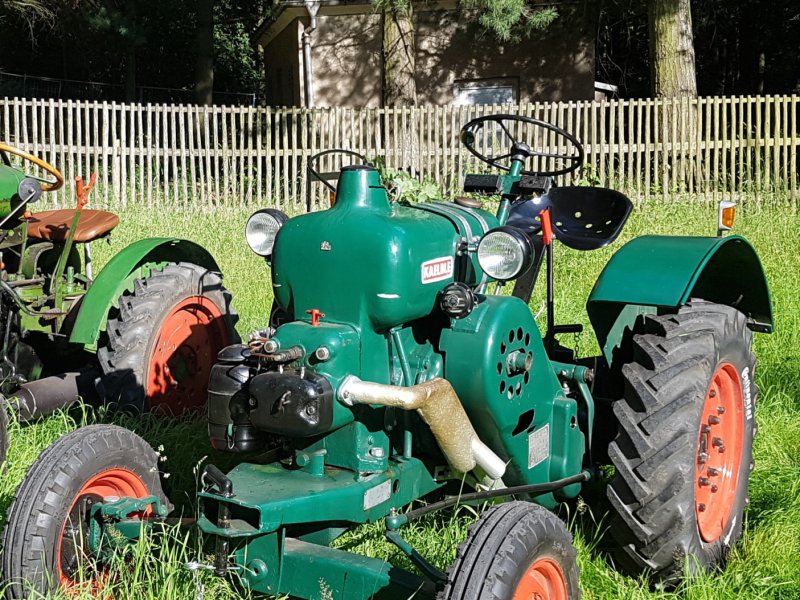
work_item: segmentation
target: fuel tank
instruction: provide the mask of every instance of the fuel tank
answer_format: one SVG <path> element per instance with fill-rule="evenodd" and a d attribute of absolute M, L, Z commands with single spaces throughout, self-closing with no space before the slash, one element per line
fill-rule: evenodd
<path fill-rule="evenodd" d="M 465 250 L 468 242 L 482 234 L 486 219 L 493 220 L 492 214 L 482 212 L 483 227 L 479 227 L 475 216 L 466 215 L 460 220 L 447 215 L 407 205 L 390 202 L 377 172 L 369 167 L 358 165 L 343 169 L 340 176 L 335 205 L 328 210 L 295 217 L 287 222 L 278 234 L 273 259 L 273 285 L 277 303 L 299 319 L 306 319 L 306 310 L 319 309 L 328 320 L 381 331 L 430 315 L 435 308 L 438 294 L 443 287 L 457 279 L 474 284 L 478 277 Z M 464 227 L 477 230 L 465 232 Z"/>

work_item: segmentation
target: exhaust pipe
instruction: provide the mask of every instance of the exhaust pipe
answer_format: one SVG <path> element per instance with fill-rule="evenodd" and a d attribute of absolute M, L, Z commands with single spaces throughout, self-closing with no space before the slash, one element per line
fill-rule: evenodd
<path fill-rule="evenodd" d="M 395 386 L 363 381 L 351 374 L 342 383 L 338 392 L 338 398 L 344 405 L 365 404 L 378 405 L 399 408 L 405 410 L 417 410 L 423 419 L 429 426 L 448 462 L 459 472 L 467 473 L 479 465 L 493 481 L 501 479 L 505 472 L 506 463 L 479 439 L 454 389 L 446 379 L 438 378 L 409 387 Z"/>
<path fill-rule="evenodd" d="M 70 372 L 25 383 L 17 391 L 10 395 L 11 398 L 16 398 L 16 402 L 9 402 L 15 407 L 21 421 L 28 422 L 50 414 L 61 408 L 67 408 L 82 398 L 88 400 L 94 399 L 96 395 L 95 381 L 99 374 L 94 368 L 77 372 Z"/>

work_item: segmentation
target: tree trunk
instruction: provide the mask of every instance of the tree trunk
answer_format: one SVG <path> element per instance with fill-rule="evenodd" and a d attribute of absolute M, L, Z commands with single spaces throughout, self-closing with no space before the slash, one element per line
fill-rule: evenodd
<path fill-rule="evenodd" d="M 407 10 L 385 10 L 383 17 L 383 32 L 384 86 L 383 93 L 384 105 L 388 107 L 407 106 L 415 106 L 417 101 L 416 94 L 415 69 L 415 52 L 413 14 L 410 5 Z"/>
<path fill-rule="evenodd" d="M 651 82 L 653 96 L 660 97 L 697 96 L 697 90 L 690 0 L 648 0 Z"/>
<path fill-rule="evenodd" d="M 416 106 L 417 100 L 415 74 L 415 59 L 414 26 L 411 2 L 406 9 L 385 9 L 383 15 L 383 98 L 385 107 Z M 400 153 L 389 159 L 388 166 L 405 170 L 413 175 L 419 172 L 419 154 L 416 117 L 412 112 L 408 120 L 403 120 L 407 126 L 401 129 L 385 133 L 393 136 L 397 139 Z"/>
<path fill-rule="evenodd" d="M 196 102 L 201 105 L 211 105 L 213 101 L 214 69 L 213 44 L 213 0 L 197 0 L 197 22 L 196 53 L 197 57 L 196 68 Z"/>

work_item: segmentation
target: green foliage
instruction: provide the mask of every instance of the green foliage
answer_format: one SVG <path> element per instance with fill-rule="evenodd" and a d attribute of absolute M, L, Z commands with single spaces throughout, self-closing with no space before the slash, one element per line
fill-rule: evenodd
<path fill-rule="evenodd" d="M 371 164 L 379 171 L 381 178 L 385 185 L 389 196 L 392 201 L 410 203 L 434 201 L 441 197 L 441 191 L 439 185 L 433 180 L 428 178 L 420 180 L 404 170 L 387 167 L 383 157 L 377 157 L 370 160 Z"/>
<path fill-rule="evenodd" d="M 525 0 L 461 0 L 461 5 L 467 8 L 478 9 L 481 11 L 479 22 L 501 42 L 516 41 L 528 37 L 534 32 L 546 29 L 558 16 L 557 10 L 553 7 L 533 7 Z"/>
<path fill-rule="evenodd" d="M 0 70 L 31 75 L 114 84 L 125 82 L 125 65 L 135 47 L 137 86 L 193 89 L 195 72 L 196 0 L 60 0 L 49 2 L 42 0 L 0 0 L 0 37 L 3 41 L 3 50 L 0 54 Z M 214 49 L 216 64 L 215 91 L 260 92 L 263 84 L 263 69 L 248 38 L 272 5 L 269 0 L 215 0 L 214 5 Z"/>
<path fill-rule="evenodd" d="M 558 16 L 557 10 L 551 6 L 534 7 L 526 0 L 460 0 L 460 5 L 465 8 L 479 11 L 479 22 L 501 42 L 518 41 L 530 36 L 533 32 L 546 29 Z M 377 11 L 387 10 L 401 12 L 407 11 L 411 6 L 411 0 L 371 0 Z"/>

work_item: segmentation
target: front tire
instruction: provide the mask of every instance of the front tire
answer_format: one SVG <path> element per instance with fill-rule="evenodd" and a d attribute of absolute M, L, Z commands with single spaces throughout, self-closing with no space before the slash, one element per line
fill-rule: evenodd
<path fill-rule="evenodd" d="M 572 539 L 563 522 L 543 507 L 528 502 L 512 501 L 492 508 L 485 512 L 477 523 L 471 527 L 466 541 L 459 547 L 456 560 L 448 571 L 447 586 L 437 595 L 437 600 L 576 600 L 580 598 L 579 575 Z"/>
<path fill-rule="evenodd" d="M 153 271 L 148 278 L 135 280 L 133 292 L 120 297 L 119 314 L 107 322 L 108 343 L 98 351 L 98 359 L 103 372 L 102 389 L 106 402 L 134 412 L 150 411 L 167 415 L 178 415 L 203 408 L 207 400 L 207 384 L 219 350 L 239 340 L 234 327 L 238 317 L 231 307 L 231 294 L 224 288 L 220 275 L 192 263 L 167 264 L 161 271 Z"/>
<path fill-rule="evenodd" d="M 731 307 L 693 300 L 674 314 L 647 317 L 642 331 L 633 337 L 633 360 L 621 368 L 625 382 L 625 398 L 613 405 L 620 429 L 608 452 L 616 471 L 607 493 L 617 519 L 610 529 L 620 546 L 620 562 L 634 573 L 649 572 L 661 579 L 672 580 L 697 571 L 707 571 L 723 563 L 731 547 L 741 535 L 743 511 L 748 501 L 749 474 L 753 467 L 754 407 L 758 391 L 753 380 L 756 361 L 751 349 L 752 337 L 743 314 Z"/>
<path fill-rule="evenodd" d="M 100 581 L 105 577 L 102 567 L 96 569 L 86 557 L 90 551 L 82 545 L 88 528 L 88 509 L 91 504 L 108 496 L 131 497 L 157 496 L 164 506 L 169 506 L 161 485 L 157 453 L 137 435 L 121 427 L 110 425 L 94 425 L 79 429 L 60 438 L 44 451 L 30 468 L 8 512 L 3 538 L 2 568 L 4 582 L 8 583 L 6 594 L 9 600 L 41 596 L 57 590 L 78 593 L 83 587 L 78 582 L 90 573 Z"/>

